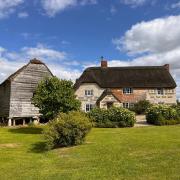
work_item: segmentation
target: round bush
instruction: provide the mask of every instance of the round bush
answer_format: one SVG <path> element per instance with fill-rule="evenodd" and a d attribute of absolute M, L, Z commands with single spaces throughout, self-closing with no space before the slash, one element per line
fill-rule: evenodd
<path fill-rule="evenodd" d="M 107 110 L 109 118 L 109 119 L 111 122 L 115 122 L 116 123 L 118 127 L 133 127 L 135 122 L 136 122 L 135 115 L 135 113 L 130 111 L 130 110 L 127 109 L 122 107 L 113 107 Z"/>
<path fill-rule="evenodd" d="M 134 105 L 134 106 L 131 110 L 135 112 L 137 114 L 145 114 L 147 110 L 147 109 L 151 107 L 151 103 L 149 101 L 145 100 L 142 100 L 140 101 L 135 104 Z"/>
<path fill-rule="evenodd" d="M 85 137 L 90 130 L 92 125 L 89 119 L 84 113 L 78 112 L 69 112 L 68 114 L 62 113 L 61 113 L 53 120 L 48 123 L 47 126 L 44 131 L 44 136 L 46 141 L 46 145 L 48 149 L 50 149 L 58 147 L 65 147 L 69 146 L 78 145 L 82 143 L 85 139 Z"/>
<path fill-rule="evenodd" d="M 169 106 L 167 105 L 155 105 L 151 107 L 147 110 L 146 117 L 148 123 L 158 125 L 166 125 L 179 124 L 180 122 L 180 117 L 177 109 Z"/>
<path fill-rule="evenodd" d="M 111 128 L 116 126 L 109 120 L 108 111 L 106 109 L 94 108 L 88 113 L 88 116 L 91 120 L 92 121 L 94 126 L 96 127 L 109 128 L 107 127 Z"/>
<path fill-rule="evenodd" d="M 106 109 L 95 108 L 90 112 L 88 114 L 89 118 L 94 122 L 94 126 L 97 127 L 109 128 L 118 127 L 133 127 L 135 122 L 135 114 L 127 109 L 120 107 L 113 107 L 106 110 Z"/>

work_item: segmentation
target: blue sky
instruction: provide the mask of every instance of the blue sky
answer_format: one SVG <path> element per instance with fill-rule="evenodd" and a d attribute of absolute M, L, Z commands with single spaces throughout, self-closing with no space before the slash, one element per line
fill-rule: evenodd
<path fill-rule="evenodd" d="M 167 63 L 171 63 L 171 72 L 176 79 L 179 87 L 180 81 L 180 15 L 180 0 L 30 0 L 0 0 L 0 81 L 2 81 L 10 74 L 29 61 L 29 59 L 35 57 L 40 59 L 48 65 L 55 75 L 61 78 L 65 78 L 74 80 L 80 75 L 85 67 L 99 64 L 101 55 L 109 61 L 109 66 L 150 65 L 162 65 Z M 178 87 L 178 97 L 180 97 L 180 91 Z"/>

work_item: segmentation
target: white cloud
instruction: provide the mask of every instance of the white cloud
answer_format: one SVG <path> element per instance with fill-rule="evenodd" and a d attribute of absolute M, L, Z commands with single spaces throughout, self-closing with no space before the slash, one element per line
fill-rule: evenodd
<path fill-rule="evenodd" d="M 8 17 L 9 15 L 13 13 L 18 6 L 24 2 L 24 0 L 0 0 L 0 19 Z"/>
<path fill-rule="evenodd" d="M 82 6 L 90 4 L 96 4 L 97 2 L 97 0 L 41 0 L 41 3 L 43 8 L 48 16 L 53 17 L 58 13 L 63 11 L 68 8 L 78 6 Z"/>
<path fill-rule="evenodd" d="M 179 2 L 172 4 L 171 7 L 173 9 L 175 9 L 178 8 L 176 9 L 180 8 L 180 0 Z"/>
<path fill-rule="evenodd" d="M 136 7 L 141 6 L 148 2 L 150 0 L 121 0 L 121 4 L 122 3 L 126 5 L 130 5 L 132 7 Z"/>
<path fill-rule="evenodd" d="M 142 22 L 135 25 L 129 30 L 127 31 L 123 37 L 112 40 L 114 41 L 112 42 L 116 45 L 117 49 L 123 49 L 130 53 L 130 54 L 147 53 L 147 52 L 154 53 L 165 52 L 176 48 L 180 46 L 179 41 L 180 43 L 180 16 L 171 16 L 169 17 L 164 18 L 160 18 L 150 21 L 146 22 Z"/>
<path fill-rule="evenodd" d="M 36 57 L 37 58 L 41 58 L 39 59 L 43 58 L 52 60 L 61 61 L 65 59 L 66 57 L 66 53 L 64 52 L 57 51 L 45 46 L 46 45 L 40 44 L 38 44 L 37 47 L 24 47 L 21 49 L 22 53 L 27 55 L 30 58 Z"/>
<path fill-rule="evenodd" d="M 121 51 L 124 50 L 131 55 L 137 55 L 136 59 L 131 57 L 129 61 L 119 61 L 115 60 L 110 62 L 111 65 L 129 66 L 154 65 L 159 65 L 170 64 L 171 66 L 172 73 L 176 80 L 178 85 L 177 94 L 180 99 L 180 40 L 180 16 L 171 16 L 169 17 L 159 18 L 151 21 L 138 23 L 130 28 L 132 29 L 127 31 L 123 37 L 119 38 L 113 39 L 113 44 L 115 44 L 116 48 Z"/>
<path fill-rule="evenodd" d="M 27 64 L 29 59 L 36 58 L 41 60 L 46 63 L 53 73 L 55 75 L 59 77 L 60 78 L 66 79 L 70 79 L 74 80 L 80 76 L 80 72 L 79 68 L 77 69 L 76 69 L 72 66 L 80 66 L 78 62 L 67 60 L 67 54 L 64 52 L 58 51 L 40 44 L 39 44 L 35 47 L 24 47 L 19 50 L 20 51 L 13 52 L 9 51 L 6 49 L 2 47 L 0 47 L 0 83 L 5 80 L 8 76 L 16 71 L 21 67 L 26 64 Z"/>
<path fill-rule="evenodd" d="M 30 15 L 26 12 L 20 12 L 19 14 L 18 12 L 18 17 L 21 18 L 26 18 Z"/>

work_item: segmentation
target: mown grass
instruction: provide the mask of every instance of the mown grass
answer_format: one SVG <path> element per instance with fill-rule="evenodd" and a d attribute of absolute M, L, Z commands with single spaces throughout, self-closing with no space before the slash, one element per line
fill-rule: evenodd
<path fill-rule="evenodd" d="M 164 127 L 149 127 L 137 128 L 115 129 L 93 129 L 88 136 L 85 144 L 74 147 L 57 149 L 47 152 L 44 148 L 44 141 L 41 134 L 42 128 L 22 128 L 18 129 L 0 128 L 0 180 L 13 179 L 60 179 L 119 179 L 134 179 L 159 180 L 163 179 L 176 180 L 180 179 L 180 126 L 168 126 Z"/>

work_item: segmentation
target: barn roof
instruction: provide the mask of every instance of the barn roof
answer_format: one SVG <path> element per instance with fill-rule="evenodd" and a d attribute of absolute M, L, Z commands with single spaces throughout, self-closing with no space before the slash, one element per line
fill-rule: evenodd
<path fill-rule="evenodd" d="M 86 83 L 94 83 L 98 84 L 101 88 L 121 88 L 125 87 L 144 88 L 175 88 L 176 84 L 166 66 L 135 66 L 133 67 L 91 67 L 86 69 L 80 77 L 80 78 L 76 80 L 75 86 L 76 90 L 81 84 Z"/>
<path fill-rule="evenodd" d="M 25 65 L 19 69 L 14 73 L 10 75 L 7 79 L 0 84 L 1 85 L 2 85 L 7 82 L 10 82 L 18 75 L 30 64 L 42 64 L 46 66 L 50 73 L 52 74 L 50 70 L 46 65 L 45 65 L 46 64 L 41 61 L 35 58 L 31 60 L 30 60 L 28 64 Z"/>

